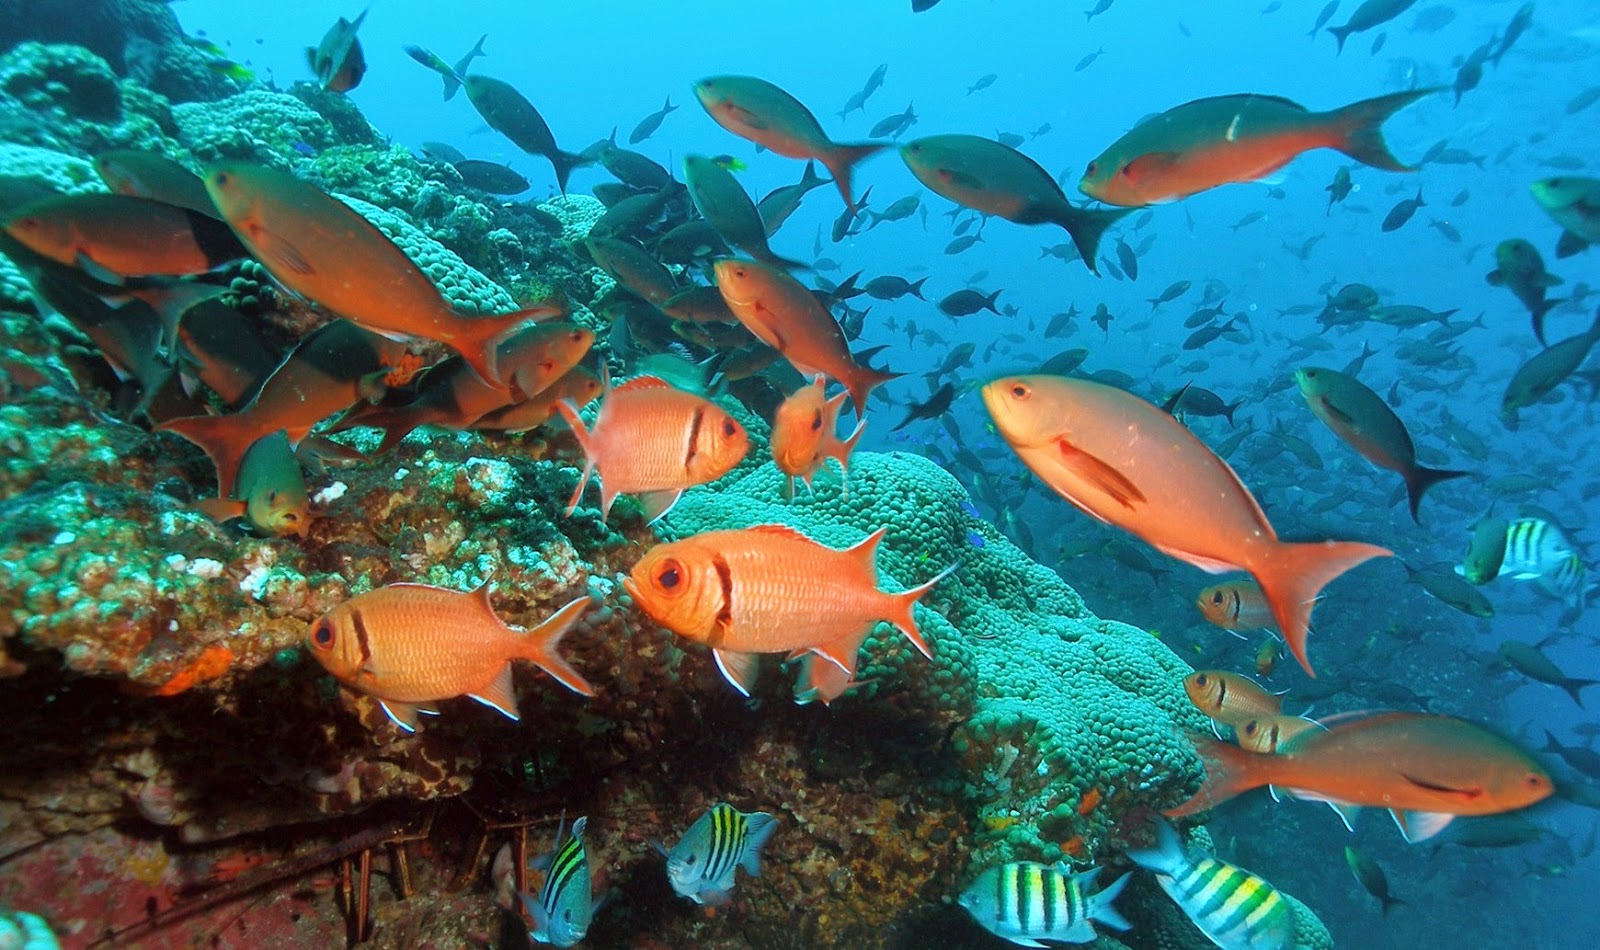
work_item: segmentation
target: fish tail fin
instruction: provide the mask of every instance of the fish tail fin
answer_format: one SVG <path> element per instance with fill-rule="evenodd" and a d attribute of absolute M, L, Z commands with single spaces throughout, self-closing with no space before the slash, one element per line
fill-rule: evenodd
<path fill-rule="evenodd" d="M 1088 899 L 1089 906 L 1087 916 L 1114 929 L 1125 930 L 1131 929 L 1131 925 L 1112 905 L 1128 882 L 1130 875 L 1125 873 Z"/>
<path fill-rule="evenodd" d="M 1187 851 L 1181 838 L 1169 822 L 1157 819 L 1153 825 L 1154 839 L 1149 847 L 1129 849 L 1126 853 L 1127 858 L 1138 866 L 1156 873 L 1174 876 L 1182 871 L 1189 863 Z M 1191 736 L 1203 758 L 1206 752 L 1198 748 L 1199 736 Z M 1208 782 L 1212 766 L 1210 761 L 1206 760 Z"/>
<path fill-rule="evenodd" d="M 1414 171 L 1416 167 L 1405 164 L 1393 155 L 1382 135 L 1382 125 L 1391 115 L 1420 98 L 1439 90 L 1429 87 L 1384 95 L 1354 103 L 1328 114 L 1335 137 L 1332 147 L 1369 166 L 1392 171 Z"/>
<path fill-rule="evenodd" d="M 851 194 L 851 178 L 854 165 L 886 147 L 882 144 L 874 143 L 861 144 L 836 145 L 818 157 L 833 176 L 834 181 L 844 200 L 847 208 L 852 211 L 859 210 Z"/>
<path fill-rule="evenodd" d="M 556 150 L 549 157 L 558 182 L 559 189 L 564 196 L 567 192 L 568 180 L 572 171 L 576 168 L 586 165 L 591 164 L 591 160 L 582 155 Z"/>
<path fill-rule="evenodd" d="M 845 385 L 858 416 L 864 415 L 867 399 L 873 389 L 885 383 L 901 377 L 905 374 L 863 366 L 859 366 L 850 379 L 841 381 Z"/>
<path fill-rule="evenodd" d="M 590 431 L 585 425 L 575 404 L 570 400 L 562 400 L 556 404 L 556 410 L 568 425 L 585 457 L 585 466 L 568 504 L 566 514 L 569 518 L 575 511 L 581 499 L 584 490 L 595 469 L 595 456 Z"/>
<path fill-rule="evenodd" d="M 1268 555 L 1248 568 L 1260 585 L 1280 631 L 1294 656 L 1310 676 L 1316 676 L 1307 657 L 1306 645 L 1312 608 L 1322 588 L 1341 574 L 1372 558 L 1393 555 L 1388 549 L 1365 543 L 1327 541 L 1315 543 L 1276 543 Z"/>
<path fill-rule="evenodd" d="M 1354 27 L 1348 25 L 1344 26 L 1330 27 L 1327 31 L 1335 36 L 1337 43 L 1337 54 L 1342 54 L 1342 50 L 1346 40 L 1351 33 L 1354 32 Z"/>
<path fill-rule="evenodd" d="M 453 72 L 442 75 L 443 91 L 443 101 L 450 101 L 462 85 L 461 79 Z"/>
<path fill-rule="evenodd" d="M 922 292 L 922 288 L 929 278 L 923 277 L 910 285 L 910 293 L 915 296 L 920 300 L 926 300 Z"/>
<path fill-rule="evenodd" d="M 1597 680 L 1568 677 L 1562 680 L 1558 685 L 1568 693 L 1576 704 L 1581 708 L 1586 708 L 1581 697 L 1581 691 L 1586 687 L 1600 684 Z"/>
<path fill-rule="evenodd" d="M 808 189 L 816 187 L 826 183 L 829 181 L 816 173 L 814 160 L 808 160 L 798 185 Z"/>
<path fill-rule="evenodd" d="M 581 618 L 593 603 L 587 595 L 570 602 L 537 626 L 523 634 L 518 656 L 532 662 L 568 688 L 585 696 L 595 696 L 595 691 L 586 679 L 556 652 L 561 640 Z"/>
<path fill-rule="evenodd" d="M 889 595 L 893 602 L 886 619 L 900 630 L 925 657 L 932 658 L 932 649 L 917 627 L 913 610 L 915 604 L 936 585 L 956 570 L 960 564 L 952 564 L 927 581 L 906 591 Z"/>
<path fill-rule="evenodd" d="M 1099 272 L 1096 260 L 1099 243 L 1106 229 L 1113 223 L 1135 209 L 1131 208 L 1105 209 L 1085 209 L 1063 202 L 1064 211 L 1052 220 L 1068 232 L 1083 261 L 1090 271 L 1098 276 Z"/>
<path fill-rule="evenodd" d="M 212 460 L 217 472 L 219 498 L 230 498 L 234 491 L 240 466 L 246 452 L 262 434 L 251 427 L 240 424 L 238 414 L 204 415 L 171 419 L 157 426 L 155 430 L 173 432 L 197 446 Z"/>
<path fill-rule="evenodd" d="M 745 846 L 739 862 L 741 867 L 752 877 L 760 876 L 760 852 L 778 828 L 778 822 L 775 816 L 761 811 L 746 816 L 747 834 Z"/>
<path fill-rule="evenodd" d="M 1378 895 L 1381 902 L 1381 915 L 1386 917 L 1389 911 L 1393 906 L 1404 905 L 1410 903 L 1402 899 L 1385 894 Z"/>
<path fill-rule="evenodd" d="M 1205 779 L 1194 795 L 1182 804 L 1162 812 L 1169 818 L 1183 817 L 1205 811 L 1248 791 L 1270 784 L 1272 776 L 1267 770 L 1276 756 L 1251 752 L 1197 733 L 1190 733 L 1189 738 L 1205 767 Z M 1158 832 L 1158 847 L 1153 852 L 1141 852 L 1155 861 L 1171 861 L 1175 853 Z M 1158 865 L 1141 860 L 1139 853 L 1129 852 L 1130 859 L 1152 870 L 1161 870 Z M 1175 831 L 1171 833 L 1178 849 L 1175 855 L 1186 861 Z"/>
<path fill-rule="evenodd" d="M 1420 466 L 1416 466 L 1407 476 L 1405 481 L 1410 509 L 1414 522 L 1420 523 L 1418 514 L 1421 500 L 1425 492 L 1434 485 L 1444 481 L 1467 476 L 1473 473 L 1464 471 L 1433 469 Z"/>

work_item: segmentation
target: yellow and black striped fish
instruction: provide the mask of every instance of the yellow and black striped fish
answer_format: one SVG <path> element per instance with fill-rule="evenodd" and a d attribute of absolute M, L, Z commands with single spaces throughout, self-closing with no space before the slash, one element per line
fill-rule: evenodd
<path fill-rule="evenodd" d="M 1157 841 L 1153 848 L 1128 852 L 1129 859 L 1155 873 L 1159 884 L 1206 936 L 1225 950 L 1290 950 L 1295 944 L 1296 927 L 1293 911 L 1280 892 L 1262 878 L 1208 855 L 1189 855 L 1175 830 L 1163 821 L 1157 827 Z"/>
<path fill-rule="evenodd" d="M 743 867 L 748 874 L 755 876 L 760 874 L 759 853 L 777 827 L 776 817 L 764 812 L 742 813 L 726 803 L 718 803 L 692 825 L 668 855 L 667 870 L 669 881 L 675 892 L 698 903 L 716 906 L 727 902 L 735 880 L 736 868 Z"/>
<path fill-rule="evenodd" d="M 1023 946 L 1039 947 L 1039 940 L 1087 943 L 1098 938 L 1092 920 L 1120 929 L 1128 929 L 1129 924 L 1111 905 L 1126 883 L 1128 875 L 1123 875 L 1099 892 L 1091 892 L 1099 867 L 1074 875 L 1065 863 L 1048 866 L 1031 862 L 1013 862 L 986 869 L 961 895 L 958 902 L 989 932 Z"/>
<path fill-rule="evenodd" d="M 540 861 L 547 861 L 546 875 L 537 900 L 527 894 L 518 894 L 534 926 L 529 935 L 533 940 L 559 947 L 570 947 L 584 939 L 592 918 L 593 906 L 591 875 L 582 838 L 587 818 L 581 817 L 575 821 L 570 834 L 563 842 L 560 828 L 553 853 Z"/>

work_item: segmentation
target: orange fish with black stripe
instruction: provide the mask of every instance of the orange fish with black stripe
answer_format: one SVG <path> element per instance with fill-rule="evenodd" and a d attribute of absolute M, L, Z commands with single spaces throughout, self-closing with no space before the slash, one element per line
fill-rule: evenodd
<path fill-rule="evenodd" d="M 839 462 L 847 495 L 848 461 L 865 428 L 865 419 L 860 420 L 852 434 L 841 440 L 837 434 L 837 424 L 847 394 L 842 392 L 830 399 L 825 396 L 825 380 L 819 377 L 812 385 L 801 388 L 784 400 L 774 414 L 770 442 L 775 466 L 788 477 L 788 495 L 793 498 L 795 478 L 799 478 L 810 490 L 813 476 L 832 458 Z"/>
<path fill-rule="evenodd" d="M 715 480 L 733 469 L 747 454 L 750 440 L 744 427 L 709 399 L 674 387 L 658 377 L 642 376 L 606 391 L 593 427 L 586 427 L 572 404 L 564 402 L 556 406 L 578 440 L 587 464 L 566 510 L 569 517 L 576 508 L 591 475 L 598 472 L 600 479 L 602 519 L 606 518 L 618 494 L 638 494 L 648 521 L 653 521 L 668 511 L 686 488 Z"/>
<path fill-rule="evenodd" d="M 408 732 L 416 730 L 418 713 L 437 714 L 437 701 L 466 695 L 515 720 L 520 718 L 513 685 L 511 661 L 528 659 L 567 687 L 588 697 L 595 694 L 588 681 L 555 652 L 559 643 L 591 605 L 587 596 L 570 602 L 532 630 L 525 631 L 507 626 L 492 609 L 488 581 L 470 593 L 414 583 L 392 584 L 354 597 L 329 611 L 310 626 L 305 637 L 312 656 L 343 685 L 375 698 L 393 721 Z"/>
<path fill-rule="evenodd" d="M 733 686 L 747 696 L 756 676 L 756 655 L 764 653 L 812 654 L 853 675 L 860 647 L 876 622 L 888 622 L 900 630 L 925 657 L 933 651 L 916 626 L 912 606 L 955 567 L 909 590 L 895 594 L 878 588 L 875 552 L 888 529 L 883 527 L 849 549 L 835 550 L 783 525 L 762 525 L 746 529 L 709 532 L 653 548 L 635 566 L 623 586 L 648 616 L 676 634 L 711 647 L 719 669 Z"/>

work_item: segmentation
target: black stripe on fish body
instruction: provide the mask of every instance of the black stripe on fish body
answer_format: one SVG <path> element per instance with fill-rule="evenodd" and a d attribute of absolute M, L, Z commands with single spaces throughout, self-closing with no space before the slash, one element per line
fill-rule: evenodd
<path fill-rule="evenodd" d="M 705 406 L 698 406 L 695 410 L 691 419 L 684 459 L 683 463 L 684 471 L 687 472 L 698 454 L 698 439 L 704 420 Z"/>

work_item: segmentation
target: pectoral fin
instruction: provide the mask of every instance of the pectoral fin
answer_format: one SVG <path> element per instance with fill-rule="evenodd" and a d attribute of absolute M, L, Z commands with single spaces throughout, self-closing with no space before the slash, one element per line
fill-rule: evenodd
<path fill-rule="evenodd" d="M 1391 814 L 1407 842 L 1414 843 L 1426 840 L 1437 835 L 1456 817 L 1450 814 L 1413 811 L 1391 810 Z"/>
<path fill-rule="evenodd" d="M 513 685 L 511 667 L 509 663 L 494 680 L 482 689 L 468 694 L 471 698 L 498 711 L 513 721 L 521 721 Z"/>
<path fill-rule="evenodd" d="M 1071 472 L 1088 484 L 1093 486 L 1125 508 L 1132 510 L 1147 500 L 1138 487 L 1110 465 L 1096 457 L 1078 449 L 1063 439 L 1058 443 L 1062 461 Z"/>
<path fill-rule="evenodd" d="M 716 664 L 727 681 L 744 696 L 748 697 L 759 673 L 756 654 L 740 653 L 726 650 L 714 649 L 713 653 Z"/>

